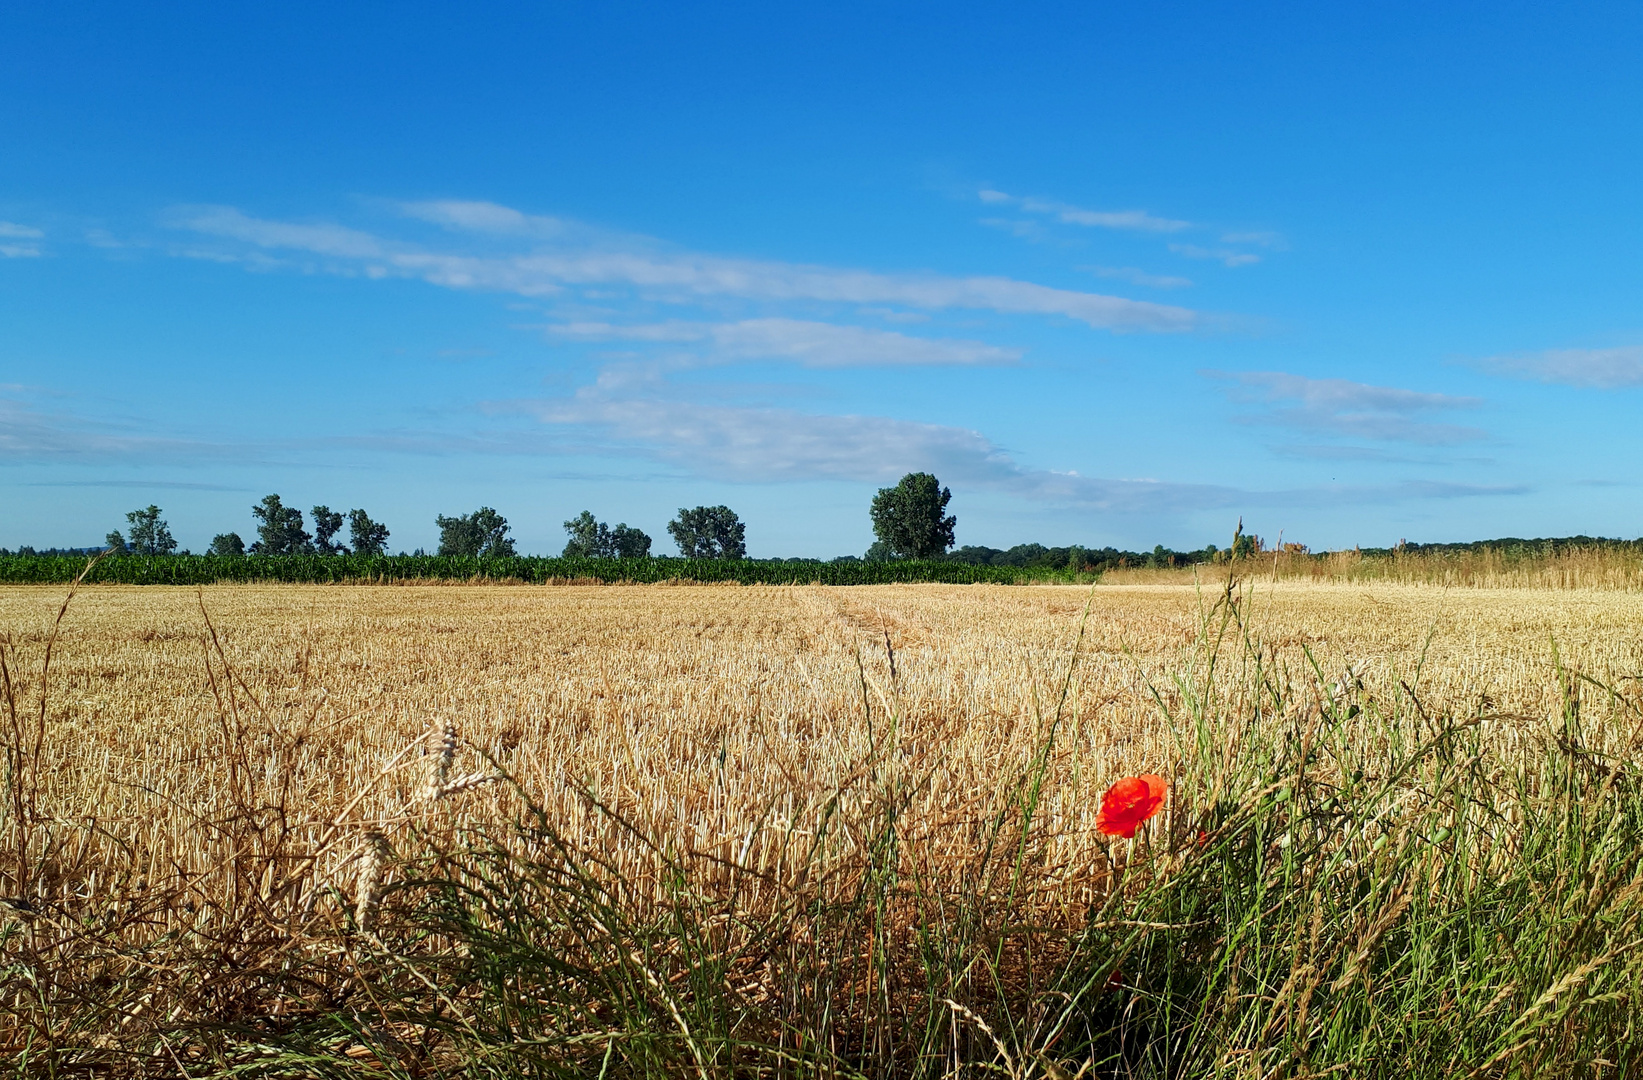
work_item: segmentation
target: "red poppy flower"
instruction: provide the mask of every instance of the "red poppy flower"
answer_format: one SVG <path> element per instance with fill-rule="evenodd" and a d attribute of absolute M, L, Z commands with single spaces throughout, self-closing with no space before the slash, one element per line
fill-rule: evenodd
<path fill-rule="evenodd" d="M 1103 796 L 1096 824 L 1098 830 L 1106 835 L 1133 838 L 1138 827 L 1157 813 L 1164 801 L 1169 785 L 1162 777 L 1147 774 L 1118 780 Z"/>

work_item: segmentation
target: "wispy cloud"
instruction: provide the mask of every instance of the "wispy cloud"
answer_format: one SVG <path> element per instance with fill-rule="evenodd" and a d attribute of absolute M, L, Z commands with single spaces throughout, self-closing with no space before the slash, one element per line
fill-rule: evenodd
<path fill-rule="evenodd" d="M 226 492 L 258 490 L 251 487 L 207 483 L 155 480 L 61 480 L 25 482 L 19 486 L 57 488 L 72 487 L 115 488 L 135 488 L 142 489 L 220 491 Z"/>
<path fill-rule="evenodd" d="M 1597 349 L 1556 349 L 1539 352 L 1491 357 L 1479 362 L 1479 366 L 1495 374 L 1579 387 L 1610 389 L 1643 385 L 1643 345 Z"/>
<path fill-rule="evenodd" d="M 24 399 L 0 396 L 0 464 L 47 461 L 87 461 L 139 456 L 147 457 L 209 453 L 214 448 L 174 437 L 151 435 L 124 425 L 92 420 L 63 411 L 47 411 Z"/>
<path fill-rule="evenodd" d="M 720 478 L 744 481 L 841 480 L 887 482 L 909 471 L 930 470 L 955 483 L 1003 491 L 1027 499 L 1135 512 L 1236 505 L 1241 495 L 1232 489 L 1146 480 L 1108 480 L 1024 467 L 975 430 L 875 416 L 810 414 L 794 410 L 692 403 L 612 392 L 610 384 L 586 388 L 572 398 L 520 404 L 548 424 L 598 428 L 607 433 L 609 449 L 648 455 Z"/>
<path fill-rule="evenodd" d="M 1169 245 L 1171 251 L 1189 258 L 1219 261 L 1231 268 L 1257 263 L 1261 261 L 1261 257 L 1255 254 L 1226 248 L 1209 248 L 1193 244 L 1173 243 Z"/>
<path fill-rule="evenodd" d="M 549 332 L 562 338 L 593 341 L 616 340 L 662 343 L 699 344 L 710 359 L 725 361 L 764 360 L 790 361 L 812 368 L 912 365 L 993 365 L 1018 363 L 1024 353 L 1022 349 L 997 347 L 979 341 L 922 338 L 889 331 L 786 318 L 766 318 L 719 324 L 677 321 L 656 324 L 620 325 L 603 322 L 574 322 L 549 326 Z"/>
<path fill-rule="evenodd" d="M 1029 219 L 986 217 L 977 220 L 984 226 L 1006 232 L 1019 239 L 1035 242 L 1043 241 L 1049 237 L 1049 233 L 1040 222 Z"/>
<path fill-rule="evenodd" d="M 449 288 L 495 290 L 533 297 L 553 296 L 578 287 L 633 287 L 647 299 L 664 303 L 694 303 L 710 298 L 729 298 L 770 303 L 803 302 L 892 305 L 917 309 L 980 309 L 1004 313 L 1064 316 L 1098 327 L 1123 331 L 1186 331 L 1200 324 L 1199 315 L 1185 308 L 1050 287 L 1003 277 L 879 272 L 674 251 L 640 238 L 597 235 L 555 219 L 534 217 L 490 203 L 445 201 L 410 206 L 419 217 L 460 233 L 493 241 L 500 237 L 530 241 L 529 249 L 510 252 L 438 250 L 329 223 L 293 223 L 256 218 L 230 206 L 181 208 L 168 217 L 174 227 L 249 246 L 252 254 L 289 250 L 331 260 L 326 269 L 382 277 L 411 277 Z M 218 252 L 227 258 L 247 253 Z"/>
<path fill-rule="evenodd" d="M 1286 248 L 1287 244 L 1282 235 L 1273 231 L 1243 231 L 1226 233 L 1221 236 L 1222 243 L 1246 245 L 1253 245 L 1280 250 Z"/>
<path fill-rule="evenodd" d="M 1102 228 L 1164 233 L 1177 232 L 1190 227 L 1190 222 L 1160 217 L 1142 210 L 1101 211 L 1088 209 L 1051 199 L 1031 196 L 1015 196 L 989 187 L 978 192 L 978 196 L 983 203 L 994 205 L 1010 205 L 1025 212 L 1047 215 L 1063 223 Z"/>
<path fill-rule="evenodd" d="M 1367 486 L 1331 486 L 1272 491 L 1251 491 L 1220 485 L 1147 478 L 1107 478 L 1022 465 L 1011 453 L 974 429 L 869 415 L 820 415 L 787 408 L 755 407 L 692 400 L 654 371 L 612 368 L 570 397 L 501 404 L 504 411 L 523 411 L 554 428 L 580 433 L 582 452 L 644 457 L 715 479 L 752 482 L 827 480 L 885 483 L 909 471 L 931 471 L 956 485 L 1005 493 L 1032 502 L 1122 513 L 1152 514 L 1272 506 L 1298 507 L 1515 494 L 1522 488 L 1413 481 Z"/>
<path fill-rule="evenodd" d="M 9 258 L 22 258 L 39 257 L 42 253 L 40 246 L 34 242 L 44 238 L 45 233 L 40 229 L 13 222 L 0 220 L 0 257 Z"/>
<path fill-rule="evenodd" d="M 1132 267 L 1087 266 L 1079 268 L 1102 278 L 1124 280 L 1144 287 L 1164 289 L 1186 288 L 1192 285 L 1192 281 L 1186 277 L 1154 274 Z"/>
<path fill-rule="evenodd" d="M 1277 425 L 1349 437 L 1444 446 L 1483 438 L 1487 434 L 1480 429 L 1417 419 L 1431 413 L 1474 408 L 1481 404 L 1480 399 L 1372 385 L 1337 379 L 1317 379 L 1280 372 L 1234 372 L 1204 371 L 1205 376 L 1233 383 L 1228 395 L 1236 402 L 1274 406 L 1264 411 L 1239 418 L 1244 422 Z"/>

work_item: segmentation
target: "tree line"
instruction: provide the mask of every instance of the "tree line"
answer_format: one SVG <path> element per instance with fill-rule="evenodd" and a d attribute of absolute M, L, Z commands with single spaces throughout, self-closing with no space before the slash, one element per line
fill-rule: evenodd
<path fill-rule="evenodd" d="M 957 519 L 947 512 L 952 493 L 931 473 L 907 473 L 896 485 L 878 490 L 870 502 L 869 515 L 876 540 L 863 556 L 842 556 L 838 562 L 932 560 L 1003 567 L 1093 571 L 1120 566 L 1182 566 L 1251 554 L 1265 549 L 1259 537 L 1239 535 L 1237 551 L 1220 552 L 1213 544 L 1199 551 L 1179 552 L 1159 546 L 1149 553 L 1127 552 L 1112 548 L 1050 547 L 1034 543 L 1002 549 L 971 545 L 954 549 Z M 385 554 L 390 529 L 360 508 L 337 512 L 324 505 L 312 506 L 309 517 L 271 493 L 251 508 L 256 537 L 248 546 L 237 531 L 215 535 L 207 552 L 216 555 L 264 554 L 269 555 Z M 682 508 L 666 528 L 683 558 L 746 559 L 746 526 L 731 508 L 719 505 Z M 434 518 L 439 531 L 438 555 L 489 558 L 517 555 L 508 520 L 493 507 L 483 506 L 470 513 Z M 650 557 L 653 539 L 641 529 L 621 522 L 612 527 L 587 510 L 562 523 L 568 538 L 562 556 L 603 559 L 640 559 Z M 178 547 L 159 506 L 152 505 L 126 514 L 127 531 L 110 531 L 105 546 L 115 554 L 168 555 Z M 347 544 L 340 539 L 346 525 Z"/>
<path fill-rule="evenodd" d="M 286 505 L 279 494 L 269 494 L 251 508 L 256 538 L 249 546 L 237 531 L 214 535 L 207 553 L 214 555 L 324 555 L 335 554 L 384 555 L 391 530 L 358 507 L 344 513 L 319 504 L 311 508 L 312 530 L 300 508 Z M 728 506 L 683 507 L 667 527 L 684 558 L 741 559 L 746 557 L 745 525 Z M 483 506 L 468 514 L 435 517 L 440 536 L 437 555 L 486 558 L 510 557 L 517 554 L 507 519 L 494 508 Z M 651 554 L 652 537 L 622 522 L 611 528 L 586 510 L 563 525 L 569 538 L 562 555 L 569 557 L 604 558 L 644 558 Z M 160 507 L 154 504 L 126 513 L 126 531 L 109 531 L 104 548 L 115 554 L 154 556 L 176 554 L 178 546 Z M 339 540 L 345 522 L 348 528 L 348 544 Z"/>

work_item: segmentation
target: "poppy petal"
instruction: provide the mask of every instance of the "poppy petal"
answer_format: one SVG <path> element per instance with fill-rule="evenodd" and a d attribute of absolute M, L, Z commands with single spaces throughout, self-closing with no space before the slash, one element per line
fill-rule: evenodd
<path fill-rule="evenodd" d="M 1162 777 L 1150 774 L 1119 779 L 1105 794 L 1097 818 L 1097 829 L 1107 835 L 1132 838 L 1139 826 L 1156 814 L 1167 796 L 1168 784 Z"/>

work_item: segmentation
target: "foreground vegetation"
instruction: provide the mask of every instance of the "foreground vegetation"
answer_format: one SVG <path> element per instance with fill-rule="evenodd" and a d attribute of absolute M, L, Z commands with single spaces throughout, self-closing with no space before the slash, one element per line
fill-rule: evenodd
<path fill-rule="evenodd" d="M 86 578 L 90 584 L 201 585 L 229 582 L 281 582 L 290 583 L 395 582 L 435 580 L 517 582 L 532 584 L 697 582 L 701 583 L 854 585 L 904 583 L 973 584 L 1079 580 L 1075 572 L 1061 568 L 971 565 L 940 560 L 910 560 L 885 562 L 676 558 L 672 557 L 598 558 L 514 556 L 486 558 L 432 555 L 123 555 L 101 559 Z M 69 584 L 85 570 L 86 558 L 78 555 L 0 555 L 0 584 Z"/>
<path fill-rule="evenodd" d="M 214 590 L 96 590 L 76 598 L 59 625 L 42 589 L 3 596 L 6 784 L 0 827 L 0 1040 L 17 1075 L 452 1076 L 1624 1076 L 1638 1058 L 1643 944 L 1643 791 L 1638 788 L 1637 602 L 1488 596 L 1451 609 L 1428 593 L 1228 584 L 1199 593 L 1047 590 Z M 1102 789 L 1137 771 L 1169 778 L 1170 803 L 1131 843 L 1093 828 Z"/>

